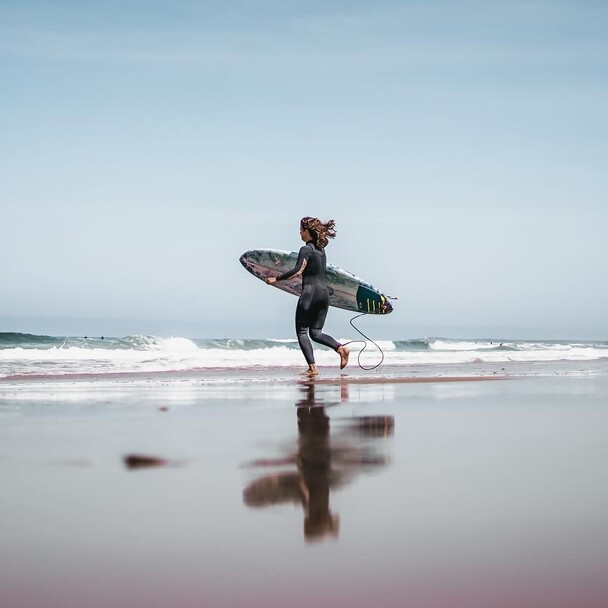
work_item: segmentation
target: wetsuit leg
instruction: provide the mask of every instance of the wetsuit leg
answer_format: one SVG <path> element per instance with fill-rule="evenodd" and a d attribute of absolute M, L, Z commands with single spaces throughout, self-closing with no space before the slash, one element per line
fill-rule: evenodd
<path fill-rule="evenodd" d="M 313 289 L 304 289 L 300 297 L 296 310 L 296 332 L 299 344 L 307 362 L 310 365 L 315 363 L 314 352 L 309 337 L 316 342 L 336 350 L 341 346 L 333 337 L 321 332 L 323 327 L 328 313 L 329 303 L 326 289 L 319 293 Z"/>
<path fill-rule="evenodd" d="M 295 322 L 296 328 L 296 333 L 299 345 L 306 360 L 309 365 L 314 365 L 315 363 L 313 348 L 308 335 L 309 329 L 311 322 L 310 318 L 311 308 L 313 301 L 313 295 L 310 291 L 304 290 L 300 296 L 296 310 Z"/>
<path fill-rule="evenodd" d="M 335 339 L 327 334 L 321 333 L 328 313 L 329 303 L 322 302 L 316 308 L 313 321 L 311 321 L 309 330 L 311 339 L 334 350 L 338 349 L 340 345 Z"/>

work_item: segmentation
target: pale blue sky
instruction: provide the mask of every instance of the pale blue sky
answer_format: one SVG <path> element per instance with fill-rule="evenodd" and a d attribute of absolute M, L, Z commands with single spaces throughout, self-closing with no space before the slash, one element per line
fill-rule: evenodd
<path fill-rule="evenodd" d="M 309 215 L 336 219 L 339 237 L 327 248 L 330 260 L 400 298 L 391 316 L 365 320 L 362 325 L 375 336 L 403 338 L 425 335 L 608 338 L 608 3 L 601 1 L 323 1 L 272 0 L 216 2 L 174 0 L 60 1 L 0 0 L 0 330 L 58 334 L 104 334 L 153 333 L 206 337 L 291 336 L 295 299 L 255 280 L 237 262 L 242 251 L 262 247 L 297 250 L 299 217 Z M 347 312 L 333 310 L 326 326 L 333 334 L 350 335 Z"/>

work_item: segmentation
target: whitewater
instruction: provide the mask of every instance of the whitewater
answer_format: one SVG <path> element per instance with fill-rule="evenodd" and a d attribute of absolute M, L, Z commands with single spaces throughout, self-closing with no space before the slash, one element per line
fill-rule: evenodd
<path fill-rule="evenodd" d="M 13 333 L 0 333 L 0 382 L 85 376 L 194 372 L 202 374 L 225 370 L 240 371 L 303 368 L 305 362 L 295 339 L 212 339 L 150 336 L 102 337 L 60 337 Z M 413 369 L 422 366 L 430 373 L 440 373 L 447 366 L 478 368 L 480 364 L 510 365 L 517 364 L 537 373 L 556 369 L 555 364 L 578 363 L 581 371 L 586 370 L 586 364 L 608 362 L 608 341 L 550 341 L 478 339 L 425 338 L 351 343 L 351 360 L 347 371 L 365 373 L 365 369 L 381 364 L 376 370 L 387 372 L 402 367 Z M 315 353 L 320 368 L 337 368 L 336 353 L 316 345 Z"/>

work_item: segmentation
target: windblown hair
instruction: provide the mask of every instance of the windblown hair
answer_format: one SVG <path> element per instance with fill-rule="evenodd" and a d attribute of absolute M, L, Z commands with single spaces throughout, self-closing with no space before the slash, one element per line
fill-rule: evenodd
<path fill-rule="evenodd" d="M 301 219 L 300 225 L 302 229 L 308 230 L 312 237 L 315 246 L 320 249 L 324 249 L 327 245 L 330 238 L 332 239 L 336 237 L 335 222 L 333 219 L 324 223 L 317 218 L 309 217 L 305 217 Z"/>

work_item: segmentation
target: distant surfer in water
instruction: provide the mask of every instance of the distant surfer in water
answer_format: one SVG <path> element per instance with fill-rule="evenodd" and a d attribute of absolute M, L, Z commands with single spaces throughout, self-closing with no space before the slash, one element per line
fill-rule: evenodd
<path fill-rule="evenodd" d="M 294 268 L 276 277 L 269 277 L 266 282 L 271 285 L 277 282 L 297 276 L 302 276 L 302 291 L 297 304 L 295 322 L 298 342 L 308 365 L 308 369 L 305 373 L 311 376 L 317 375 L 318 371 L 310 338 L 314 341 L 329 347 L 336 351 L 340 357 L 340 370 L 348 364 L 349 350 L 346 346 L 340 344 L 332 337 L 322 332 L 329 306 L 329 295 L 326 276 L 326 260 L 325 249 L 330 239 L 336 236 L 334 219 L 324 223 L 314 217 L 303 217 L 300 223 L 300 236 L 306 244 L 301 248 Z"/>

